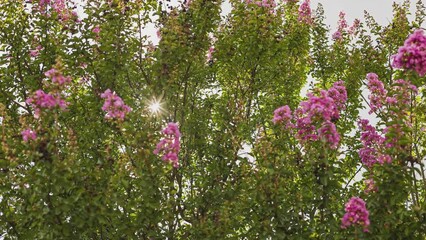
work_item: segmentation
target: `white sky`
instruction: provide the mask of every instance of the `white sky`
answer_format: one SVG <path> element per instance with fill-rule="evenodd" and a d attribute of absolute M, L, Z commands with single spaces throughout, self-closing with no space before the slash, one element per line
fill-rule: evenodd
<path fill-rule="evenodd" d="M 364 10 L 367 10 L 376 20 L 379 24 L 384 25 L 388 24 L 392 19 L 392 6 L 393 2 L 400 3 L 404 2 L 401 0 L 394 0 L 396 1 L 388 0 L 312 0 L 311 8 L 315 9 L 319 1 L 324 7 L 326 17 L 326 21 L 327 25 L 331 25 L 333 30 L 336 26 L 338 19 L 338 15 L 340 11 L 344 11 L 346 14 L 346 19 L 350 25 L 356 17 L 363 21 Z M 411 12 L 414 13 L 417 0 L 411 0 Z M 426 0 L 422 0 L 425 1 L 426 5 Z"/>

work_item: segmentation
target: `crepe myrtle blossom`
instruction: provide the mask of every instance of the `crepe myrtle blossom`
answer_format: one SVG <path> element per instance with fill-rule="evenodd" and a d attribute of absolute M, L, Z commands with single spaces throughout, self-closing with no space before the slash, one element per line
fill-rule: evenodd
<path fill-rule="evenodd" d="M 47 7 L 50 6 L 52 10 L 56 12 L 61 21 L 65 21 L 72 17 L 77 17 L 76 11 L 75 13 L 74 13 L 69 10 L 66 3 L 66 0 L 39 0 L 38 3 L 39 9 L 40 12 L 45 14 L 47 10 Z M 37 2 L 36 0 L 31 1 L 33 2 Z"/>
<path fill-rule="evenodd" d="M 33 140 L 36 140 L 37 137 L 36 132 L 31 129 L 28 129 L 30 128 L 24 130 L 21 132 L 22 138 L 23 136 L 23 141 L 26 142 Z"/>
<path fill-rule="evenodd" d="M 101 98 L 105 99 L 105 101 L 102 107 L 103 111 L 107 112 L 106 116 L 104 117 L 107 119 L 115 119 L 124 120 L 126 114 L 130 112 L 132 109 L 124 103 L 122 99 L 109 89 L 108 89 L 103 93 L 101 94 Z"/>
<path fill-rule="evenodd" d="M 392 56 L 393 60 L 392 66 L 396 68 L 400 68 L 415 71 L 420 77 L 425 76 L 426 72 L 426 37 L 422 29 L 418 29 L 406 39 L 404 45 L 398 49 L 398 53 Z"/>
<path fill-rule="evenodd" d="M 389 88 L 389 91 L 385 89 L 385 86 L 383 82 L 379 80 L 377 74 L 373 73 L 368 73 L 366 79 L 367 77 L 367 86 L 370 92 L 369 99 L 369 104 L 371 108 L 369 112 L 370 114 L 379 110 L 384 110 L 388 106 L 399 106 L 400 110 L 405 109 L 410 105 L 411 101 L 418 93 L 417 87 L 410 82 L 402 79 L 398 79 L 393 81 L 391 88 Z M 387 109 L 389 114 L 394 115 L 397 113 L 390 111 L 392 110 Z"/>
<path fill-rule="evenodd" d="M 310 4 L 310 0 L 305 0 L 300 6 L 298 10 L 298 19 L 299 21 L 309 25 L 312 24 L 313 20 L 312 20 Z"/>
<path fill-rule="evenodd" d="M 358 153 L 362 163 L 367 167 L 371 167 L 375 164 L 379 164 L 382 165 L 386 163 L 391 163 L 392 161 L 391 157 L 383 152 L 385 148 L 385 144 L 386 138 L 378 134 L 374 127 L 370 125 L 368 119 L 362 119 L 357 123 L 361 131 L 361 139 L 362 147 Z"/>
<path fill-rule="evenodd" d="M 273 120 L 274 124 L 283 124 L 292 131 L 295 131 L 296 138 L 303 143 L 311 141 L 316 141 L 320 140 L 329 144 L 331 148 L 336 148 L 340 140 L 340 137 L 334 122 L 340 118 L 340 111 L 345 109 L 345 103 L 347 100 L 347 93 L 343 81 L 337 81 L 329 90 L 321 90 L 319 96 L 315 95 L 312 93 L 308 93 L 308 99 L 300 103 L 299 107 L 292 114 L 290 108 L 286 105 L 275 110 Z"/>
<path fill-rule="evenodd" d="M 274 112 L 273 122 L 274 124 L 283 123 L 288 124 L 292 118 L 292 113 L 290 108 L 286 105 L 276 109 Z"/>
<path fill-rule="evenodd" d="M 350 36 L 354 36 L 359 32 L 359 28 L 361 24 L 360 20 L 359 19 L 355 19 L 351 27 L 350 25 L 350 28 L 345 18 L 346 13 L 342 11 L 342 12 L 339 13 L 339 19 L 337 23 L 337 30 L 332 35 L 332 39 L 336 41 L 339 41 L 343 39 L 343 34 L 346 33 L 350 35 Z"/>
<path fill-rule="evenodd" d="M 375 181 L 371 178 L 364 180 L 365 188 L 364 192 L 367 193 L 373 192 L 377 192 L 377 186 L 375 185 Z"/>
<path fill-rule="evenodd" d="M 254 4 L 260 7 L 272 8 L 276 7 L 276 3 L 275 0 L 260 0 L 256 1 L 250 0 L 245 0 L 246 4 Z"/>
<path fill-rule="evenodd" d="M 179 128 L 177 124 L 173 122 L 169 122 L 171 123 L 168 123 L 167 127 L 162 130 L 162 133 L 164 136 L 157 145 L 156 148 L 153 153 L 157 155 L 162 154 L 162 160 L 166 162 L 171 163 L 175 168 L 179 167 L 178 156 L 180 149 L 180 133 Z"/>
<path fill-rule="evenodd" d="M 39 89 L 30 97 L 26 100 L 26 103 L 34 108 L 35 112 L 34 117 L 39 119 L 42 109 L 53 109 L 58 107 L 59 108 L 63 110 L 66 109 L 69 103 L 62 99 L 60 95 L 56 94 L 45 93 L 43 90 Z"/>
<path fill-rule="evenodd" d="M 385 90 L 383 82 L 380 81 L 376 73 L 368 73 L 366 79 L 367 77 L 367 86 L 371 94 L 368 97 L 370 102 L 370 106 L 371 108 L 369 112 L 369 114 L 370 114 L 378 110 L 381 110 L 386 101 L 387 90 Z"/>
<path fill-rule="evenodd" d="M 369 232 L 368 228 L 370 224 L 369 216 L 369 212 L 366 208 L 366 204 L 363 199 L 362 199 L 358 197 L 353 197 L 346 203 L 345 208 L 345 213 L 342 219 L 342 223 L 341 227 L 345 229 L 352 225 L 355 226 L 360 226 L 362 227 L 364 232 Z"/>
<path fill-rule="evenodd" d="M 62 86 L 67 84 L 71 82 L 71 77 L 67 76 L 68 77 L 63 76 L 61 72 L 58 70 L 54 68 L 52 68 L 44 73 L 46 77 L 50 78 L 54 84 L 59 85 L 57 86 Z"/>
<path fill-rule="evenodd" d="M 98 35 L 99 34 L 101 30 L 99 25 L 96 25 L 92 30 L 92 32 Z"/>
<path fill-rule="evenodd" d="M 31 49 L 29 53 L 30 57 L 36 57 L 40 54 L 40 50 L 41 50 L 44 48 L 40 45 L 38 45 L 35 49 Z"/>
<path fill-rule="evenodd" d="M 355 19 L 351 27 L 349 27 L 348 32 L 351 35 L 356 35 L 358 33 L 360 25 L 361 25 L 361 21 L 359 19 Z"/>

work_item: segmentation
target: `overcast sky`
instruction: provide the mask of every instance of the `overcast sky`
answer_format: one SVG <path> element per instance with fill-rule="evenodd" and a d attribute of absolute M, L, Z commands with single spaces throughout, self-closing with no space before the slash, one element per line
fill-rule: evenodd
<path fill-rule="evenodd" d="M 376 20 L 380 24 L 385 25 L 389 23 L 392 19 L 392 2 L 402 3 L 402 0 L 394 0 L 396 1 L 388 0 L 312 0 L 312 8 L 315 9 L 319 1 L 324 7 L 326 18 L 326 23 L 334 29 L 338 20 L 338 15 L 340 11 L 344 11 L 349 24 L 356 18 L 363 20 L 364 10 L 367 10 Z M 411 0 L 411 12 L 414 13 L 417 0 Z M 426 5 L 426 0 L 422 0 L 425 1 Z"/>

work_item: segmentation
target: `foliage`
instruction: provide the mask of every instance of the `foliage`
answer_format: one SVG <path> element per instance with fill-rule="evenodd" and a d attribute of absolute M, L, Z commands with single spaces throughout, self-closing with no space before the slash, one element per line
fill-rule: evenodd
<path fill-rule="evenodd" d="M 0 231 L 5 239 L 424 239 L 426 231 L 426 181 L 424 168 L 426 153 L 426 108 L 425 49 L 421 44 L 421 29 L 426 13 L 422 0 L 418 1 L 414 21 L 408 21 L 410 0 L 394 7 L 394 18 L 388 26 L 381 26 L 366 12 L 364 22 L 357 20 L 350 26 L 341 12 L 337 32 L 331 31 L 324 23 L 324 12 L 321 5 L 312 13 L 307 0 L 301 2 L 289 0 L 283 2 L 230 0 L 231 12 L 225 16 L 221 15 L 221 0 L 187 0 L 177 6 L 169 6 L 167 1 L 137 0 L 91 0 L 82 2 L 83 15 L 74 13 L 78 4 L 63 0 L 2 0 L 0 4 L 0 118 L 1 137 L 0 160 Z M 160 40 L 155 46 L 149 39 L 147 28 L 151 23 L 157 27 Z M 369 118 L 378 124 L 369 124 L 363 109 L 371 112 Z M 410 63 L 406 56 L 419 60 Z"/>

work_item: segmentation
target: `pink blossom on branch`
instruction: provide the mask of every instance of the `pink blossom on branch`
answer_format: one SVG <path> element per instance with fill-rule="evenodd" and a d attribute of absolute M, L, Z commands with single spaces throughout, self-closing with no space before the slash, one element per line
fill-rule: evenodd
<path fill-rule="evenodd" d="M 342 223 L 341 227 L 346 228 L 352 225 L 356 226 L 360 226 L 363 228 L 364 232 L 368 232 L 368 228 L 370 224 L 369 216 L 369 212 L 366 208 L 366 203 L 361 198 L 357 197 L 353 197 L 346 203 L 345 208 L 345 212 L 346 212 L 342 219 Z"/>
<path fill-rule="evenodd" d="M 36 132 L 28 128 L 28 129 L 23 130 L 21 133 L 24 142 L 27 142 L 31 140 L 36 140 L 37 137 Z"/>
<path fill-rule="evenodd" d="M 393 56 L 393 61 L 392 66 L 396 68 L 401 68 L 414 71 L 420 76 L 424 76 L 426 73 L 426 37 L 422 29 L 418 29 L 406 39 L 404 45 L 400 47 L 397 54 Z"/>
<path fill-rule="evenodd" d="M 68 104 L 65 100 L 61 99 L 60 95 L 55 95 L 47 93 L 45 93 L 42 89 L 36 91 L 33 95 L 26 100 L 26 103 L 30 105 L 34 108 L 35 112 L 34 117 L 39 119 L 41 112 L 42 109 L 52 109 L 58 107 L 63 110 L 67 108 Z"/>
<path fill-rule="evenodd" d="M 375 181 L 371 178 L 367 179 L 364 180 L 365 187 L 366 185 L 364 192 L 367 193 L 373 192 L 377 192 L 377 186 L 375 185 Z"/>
<path fill-rule="evenodd" d="M 369 114 L 370 114 L 378 110 L 381 110 L 386 100 L 387 91 L 385 90 L 383 82 L 380 81 L 376 73 L 368 73 L 367 76 L 367 81 L 368 79 L 367 86 L 368 88 L 371 93 L 369 96 L 370 105 L 371 109 L 370 108 Z"/>
<path fill-rule="evenodd" d="M 40 50 L 41 50 L 44 48 L 40 45 L 38 45 L 35 49 L 31 49 L 29 55 L 32 57 L 36 57 L 40 54 Z"/>
<path fill-rule="evenodd" d="M 351 27 L 349 27 L 348 32 L 348 33 L 352 35 L 356 35 L 358 33 L 359 29 L 361 23 L 359 19 L 355 19 Z"/>
<path fill-rule="evenodd" d="M 104 117 L 107 119 L 115 119 L 124 120 L 126 114 L 130 112 L 131 110 L 130 106 L 125 105 L 122 99 L 109 89 L 108 89 L 103 93 L 101 94 L 101 98 L 105 99 L 104 105 L 102 106 L 102 110 L 107 112 L 106 116 Z"/>
<path fill-rule="evenodd" d="M 358 124 L 361 131 L 361 142 L 363 146 L 358 153 L 361 160 L 364 165 L 371 168 L 374 164 L 378 164 L 382 165 L 386 163 L 391 163 L 392 159 L 389 155 L 383 153 L 384 151 L 386 138 L 379 135 L 374 127 L 370 125 L 368 120 L 364 119 L 361 119 Z"/>
<path fill-rule="evenodd" d="M 100 32 L 101 31 L 99 25 L 96 25 L 92 30 L 92 32 L 98 35 Z"/>
<path fill-rule="evenodd" d="M 340 138 L 334 123 L 340 116 L 340 111 L 345 109 L 345 104 L 347 100 L 347 93 L 343 81 L 338 81 L 328 90 L 320 90 L 320 96 L 317 96 L 311 93 L 308 93 L 308 99 L 300 103 L 299 107 L 294 112 L 292 117 L 290 108 L 287 106 L 280 107 L 274 111 L 274 115 L 273 122 L 276 124 L 285 124 L 286 128 L 296 131 L 295 134 L 297 139 L 303 143 L 320 140 L 329 144 L 331 148 L 337 148 Z"/>
<path fill-rule="evenodd" d="M 163 154 L 162 159 L 163 161 L 171 163 L 175 168 L 179 167 L 178 156 L 180 149 L 180 133 L 178 125 L 176 123 L 170 122 L 165 129 L 162 130 L 162 133 L 164 136 L 157 145 L 156 148 L 153 153 L 157 155 L 161 153 Z"/>
<path fill-rule="evenodd" d="M 275 0 L 260 0 L 256 1 L 250 0 L 245 0 L 246 4 L 254 4 L 260 7 L 271 8 L 272 8 L 276 7 L 276 3 Z"/>
<path fill-rule="evenodd" d="M 62 86 L 71 82 L 71 77 L 67 76 L 68 77 L 63 76 L 60 71 L 54 68 L 52 68 L 44 73 L 46 77 L 50 78 L 51 79 L 53 83 L 57 84 L 58 86 Z"/>
<path fill-rule="evenodd" d="M 292 118 L 292 114 L 291 110 L 288 105 L 286 105 L 276 109 L 274 112 L 273 123 L 276 124 L 283 123 L 287 125 L 290 121 Z"/>
<path fill-rule="evenodd" d="M 312 20 L 310 4 L 310 0 L 305 0 L 300 6 L 298 10 L 298 20 L 306 24 L 312 24 L 313 20 Z"/>

